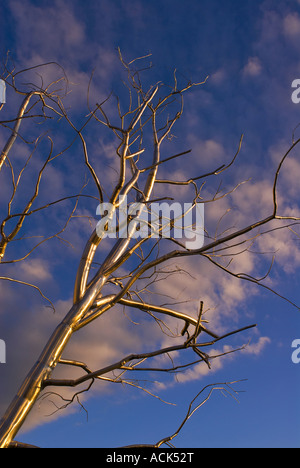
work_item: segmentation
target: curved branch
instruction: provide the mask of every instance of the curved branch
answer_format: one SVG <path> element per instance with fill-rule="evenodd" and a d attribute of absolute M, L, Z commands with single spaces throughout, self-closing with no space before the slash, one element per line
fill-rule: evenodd
<path fill-rule="evenodd" d="M 147 311 L 156 312 L 162 314 L 168 315 L 173 317 L 184 321 L 188 324 L 195 326 L 198 324 L 198 320 L 190 316 L 166 307 L 158 306 L 151 304 L 143 302 L 136 301 L 129 299 L 121 298 L 118 303 L 130 307 L 137 308 L 143 311 Z M 98 300 L 94 305 L 94 311 L 90 314 L 83 318 L 77 325 L 76 330 L 81 328 L 85 326 L 100 316 L 103 312 L 101 311 L 104 305 L 109 304 L 109 302 L 113 302 L 115 295 L 111 295 Z M 210 330 L 201 323 L 199 325 L 200 329 L 209 335 L 214 338 L 219 338 L 219 336 Z"/>
<path fill-rule="evenodd" d="M 188 410 L 185 417 L 180 425 L 176 431 L 170 436 L 164 438 L 157 442 L 153 447 L 158 448 L 165 444 L 169 445 L 170 441 L 177 437 L 187 422 L 199 408 L 200 408 L 209 400 L 213 393 L 216 390 L 229 395 L 235 399 L 238 392 L 232 389 L 231 385 L 246 380 L 237 380 L 239 381 L 216 383 L 207 385 L 200 390 L 194 398 L 189 405 Z M 195 407 L 193 406 L 199 397 L 206 389 L 210 388 L 208 395 L 199 403 Z"/>
<path fill-rule="evenodd" d="M 182 344 L 159 349 L 155 351 L 137 354 L 131 354 L 116 362 L 110 365 L 93 372 L 90 372 L 84 369 L 88 373 L 87 374 L 76 379 L 45 379 L 42 384 L 42 389 L 48 386 L 69 387 L 75 387 L 92 379 L 99 378 L 115 370 L 130 370 L 134 371 L 137 364 L 130 366 L 130 367 L 126 365 L 132 361 L 137 361 L 142 362 L 147 359 L 163 355 L 167 355 L 174 352 L 191 348 L 201 357 L 201 361 L 208 363 L 209 356 L 199 350 L 199 348 L 213 345 L 217 342 L 222 340 L 228 337 L 246 330 L 256 327 L 256 323 L 228 333 L 215 339 L 208 343 L 202 343 L 196 344 L 193 340 L 189 340 Z M 157 368 L 143 368 L 142 371 L 157 371 Z M 161 371 L 168 372 L 173 369 L 158 369 Z M 220 355 L 230 354 L 234 351 L 231 350 Z M 220 356 L 212 356 L 214 358 Z M 196 364 L 194 362 L 189 365 Z M 197 363 L 200 362 L 198 359 Z"/>
<path fill-rule="evenodd" d="M 42 98 L 46 94 L 41 91 L 33 91 L 28 93 L 23 101 L 22 105 L 20 107 L 12 133 L 6 144 L 3 149 L 0 158 L 0 172 L 2 167 L 12 148 L 17 138 L 19 131 L 24 115 L 31 100 L 33 96 L 39 96 Z"/>
<path fill-rule="evenodd" d="M 35 285 L 31 284 L 27 282 L 22 281 L 7 277 L 0 277 L 0 280 L 13 282 L 19 284 L 27 286 L 37 290 L 42 297 L 43 298 L 50 304 L 50 306 L 53 310 L 55 313 L 55 308 L 51 300 L 44 295 L 40 289 L 40 288 Z"/>

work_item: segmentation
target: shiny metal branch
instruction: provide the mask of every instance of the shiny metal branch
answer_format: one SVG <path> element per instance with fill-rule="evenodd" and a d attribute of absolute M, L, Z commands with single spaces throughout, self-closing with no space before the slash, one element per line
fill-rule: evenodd
<path fill-rule="evenodd" d="M 127 239 L 118 240 L 92 281 L 87 285 L 89 271 L 100 240 L 95 231 L 87 243 L 81 259 L 76 280 L 74 294 L 74 304 L 64 320 L 58 325 L 37 361 L 27 376 L 23 384 L 0 422 L 0 447 L 4 448 L 9 446 L 22 425 L 40 393 L 43 387 L 43 383 L 48 379 L 59 361 L 62 353 L 79 323 L 95 302 L 107 280 L 104 269 L 110 269 L 124 254 L 131 240 L 130 233 Z M 125 183 L 125 166 L 128 153 L 130 133 L 141 118 L 145 110 L 157 92 L 157 86 L 144 103 L 132 122 L 126 134 L 123 144 L 123 152 L 121 160 L 119 183 L 115 189 L 111 200 L 115 202 Z M 0 160 L 2 165 L 15 141 L 24 114 L 32 96 L 39 93 L 30 93 L 26 98 L 20 112 L 13 134 L 3 152 Z M 144 194 L 144 201 L 148 200 L 152 191 L 157 170 L 157 166 L 151 170 L 146 183 Z M 154 153 L 153 164 L 159 162 L 159 144 L 156 144 Z M 137 172 L 129 183 L 129 188 L 136 182 L 139 172 Z"/>
<path fill-rule="evenodd" d="M 38 91 L 34 91 L 27 94 L 19 110 L 17 118 L 11 135 L 3 149 L 0 158 L 0 172 L 2 167 L 12 148 L 18 136 L 20 127 L 25 113 L 32 98 L 32 97 L 36 96 L 43 97 L 45 93 Z"/>
<path fill-rule="evenodd" d="M 20 389 L 5 414 L 0 423 L 0 448 L 6 448 L 15 437 L 33 406 L 42 389 L 43 382 L 50 377 L 74 331 L 74 328 L 76 324 L 93 304 L 104 283 L 104 277 L 101 277 L 85 294 L 81 301 L 73 305 L 73 306 L 62 322 L 58 325 L 44 349 L 37 361 L 29 373 Z"/>

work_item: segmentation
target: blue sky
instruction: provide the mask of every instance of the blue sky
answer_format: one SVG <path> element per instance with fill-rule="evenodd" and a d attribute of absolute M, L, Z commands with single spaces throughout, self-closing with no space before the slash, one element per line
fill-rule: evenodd
<path fill-rule="evenodd" d="M 90 95 L 91 101 L 98 102 L 112 92 L 121 92 L 123 76 L 117 57 L 118 46 L 127 60 L 151 53 L 152 69 L 144 76 L 147 82 L 154 84 L 158 81 L 172 84 L 174 68 L 180 81 L 202 82 L 209 74 L 208 82 L 186 96 L 184 114 L 179 126 L 176 142 L 170 151 L 193 149 L 192 164 L 175 161 L 171 171 L 178 175 L 206 172 L 231 159 L 244 133 L 243 147 L 235 166 L 224 179 L 225 187 L 231 187 L 242 180 L 251 179 L 228 197 L 207 209 L 207 221 L 212 227 L 228 209 L 224 228 L 234 225 L 241 227 L 270 211 L 272 179 L 278 161 L 292 143 L 293 131 L 300 122 L 300 106 L 291 102 L 292 81 L 300 77 L 300 1 L 254 0 L 145 1 L 59 0 L 53 1 L 9 0 L 0 6 L 0 52 L 3 60 L 8 50 L 17 70 L 49 62 L 58 62 L 68 75 L 73 91 L 66 99 L 73 119 L 82 123 L 87 114 L 86 97 L 90 76 L 94 69 L 94 77 Z M 300 338 L 300 310 L 269 292 L 214 271 L 210 265 L 189 261 L 185 264 L 197 280 L 191 282 L 181 278 L 165 291 L 177 300 L 202 296 L 211 310 L 212 320 L 221 329 L 258 323 L 257 329 L 224 342 L 224 346 L 239 346 L 252 340 L 245 351 L 220 359 L 209 374 L 200 367 L 183 374 L 177 386 L 171 377 L 159 396 L 177 405 L 167 405 L 134 389 L 98 387 L 83 401 L 89 417 L 78 405 L 49 417 L 43 416 L 54 410 L 51 402 L 36 409 L 19 436 L 20 440 L 45 447 L 112 447 L 137 443 L 154 443 L 175 430 L 185 415 L 188 404 L 201 388 L 208 383 L 248 379 L 237 384 L 236 389 L 245 391 L 236 400 L 217 393 L 195 414 L 175 441 L 177 447 L 300 447 L 299 365 L 291 363 L 292 340 Z M 67 231 L 66 238 L 76 248 L 70 249 L 60 242 L 44 245 L 25 263 L 1 265 L 5 274 L 38 284 L 55 305 L 56 314 L 52 313 L 39 296 L 19 286 L 1 283 L 0 336 L 7 344 L 7 364 L 0 366 L 0 414 L 4 410 L 56 324 L 70 305 L 78 257 L 92 227 L 83 217 Z M 299 237 L 290 231 L 287 235 L 279 232 L 261 238 L 256 247 L 270 255 L 257 257 L 248 252 L 235 260 L 237 271 L 264 276 L 274 251 L 277 259 L 266 284 L 300 306 L 299 281 L 300 258 Z M 95 366 L 110 356 L 115 360 L 136 346 L 139 350 L 150 333 L 155 333 L 153 326 L 136 334 L 135 327 L 116 311 L 94 328 L 79 335 L 69 350 L 91 360 Z M 43 201 L 79 192 L 82 182 L 82 167 L 75 157 L 80 145 L 75 145 L 65 158 L 49 169 L 40 194 Z M 279 190 L 283 211 L 298 212 L 300 161 L 297 148 L 286 162 L 281 175 Z M 93 126 L 87 133 L 95 168 L 104 171 L 96 155 L 104 154 L 107 190 L 113 180 L 111 171 L 113 139 Z M 28 225 L 28 233 L 59 227 L 74 205 L 69 202 Z M 74 138 L 60 127 L 51 124 L 49 131 L 55 139 L 57 152 Z M 52 65 L 36 74 L 31 72 L 19 84 L 32 80 L 49 80 L 61 71 Z M 7 103 L 1 115 L 8 117 L 14 114 L 18 101 L 7 91 Z M 97 206 L 86 202 L 80 205 L 80 214 L 93 216 Z M 10 258 L 21 253 L 23 245 L 16 244 L 8 253 Z M 16 147 L 16 159 L 22 164 L 22 143 Z M 0 191 L 3 196 L 8 183 L 2 177 Z M 30 190 L 30 171 L 23 190 Z M 0 135 L 1 146 L 6 134 L 2 128 Z M 207 187 L 207 195 L 214 188 Z"/>

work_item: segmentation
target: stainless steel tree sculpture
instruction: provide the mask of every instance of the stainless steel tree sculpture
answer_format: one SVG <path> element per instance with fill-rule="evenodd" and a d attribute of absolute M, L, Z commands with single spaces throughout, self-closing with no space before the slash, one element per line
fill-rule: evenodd
<path fill-rule="evenodd" d="M 35 203 L 38 198 L 41 181 L 48 166 L 55 158 L 53 151 L 53 137 L 47 136 L 48 154 L 22 212 L 12 212 L 13 201 L 21 188 L 22 170 L 17 177 L 14 173 L 12 161 L 14 147 L 19 138 L 25 139 L 21 133 L 22 126 L 37 125 L 37 118 L 44 122 L 56 117 L 68 125 L 81 145 L 85 165 L 95 185 L 98 203 L 103 207 L 102 222 L 97 224 L 87 241 L 80 260 L 75 283 L 73 305 L 54 331 L 0 422 L 0 444 L 2 448 L 23 446 L 14 439 L 44 389 L 65 387 L 74 388 L 86 383 L 86 392 L 96 381 L 126 382 L 126 374 L 140 372 L 179 372 L 202 361 L 210 367 L 211 361 L 219 356 L 210 356 L 209 349 L 219 341 L 255 326 L 251 324 L 221 335 L 210 328 L 204 318 L 204 302 L 199 298 L 198 316 L 191 312 L 187 304 L 185 313 L 158 303 L 157 297 L 152 303 L 145 301 L 136 286 L 142 280 L 172 282 L 171 271 L 165 268 L 169 261 L 185 257 L 195 257 L 207 260 L 230 275 L 261 285 L 261 279 L 230 270 L 230 263 L 221 261 L 222 254 L 237 256 L 237 249 L 246 250 L 258 235 L 276 227 L 273 222 L 279 222 L 281 227 L 288 227 L 292 221 L 299 221 L 298 217 L 283 217 L 278 214 L 277 199 L 277 186 L 279 174 L 284 161 L 299 141 L 295 142 L 283 156 L 275 172 L 270 197 L 273 202 L 269 215 L 241 228 L 213 237 L 205 229 L 203 242 L 194 248 L 188 247 L 187 239 L 178 239 L 173 233 L 177 220 L 168 215 L 167 220 L 157 215 L 155 229 L 151 229 L 149 218 L 145 217 L 155 202 L 171 200 L 168 187 L 188 187 L 193 193 L 189 200 L 191 209 L 196 209 L 200 204 L 211 203 L 232 193 L 238 186 L 223 194 L 217 189 L 209 200 L 203 197 L 203 185 L 231 168 L 241 150 L 242 138 L 239 143 L 237 151 L 230 161 L 204 174 L 194 174 L 186 180 L 159 178 L 161 168 L 170 167 L 175 158 L 187 157 L 191 150 L 174 153 L 167 157 L 162 156 L 164 143 L 172 138 L 172 131 L 184 112 L 183 99 L 185 94 L 204 83 L 187 82 L 183 87 L 179 86 L 176 72 L 171 88 L 159 82 L 145 91 L 141 81 L 143 57 L 127 63 L 119 51 L 121 65 L 126 74 L 129 105 L 123 113 L 120 98 L 116 98 L 116 114 L 112 119 L 105 107 L 112 99 L 102 102 L 91 109 L 83 126 L 78 129 L 64 106 L 62 94 L 58 89 L 62 84 L 69 86 L 65 75 L 47 86 L 27 85 L 26 91 L 16 83 L 21 73 L 5 69 L 3 77 L 8 89 L 23 99 L 15 118 L 1 123 L 2 127 L 11 131 L 0 157 L 0 172 L 5 168 L 10 171 L 13 189 L 6 213 L 1 222 L 0 259 L 4 264 L 8 247 L 26 227 L 30 217 L 62 202 L 62 198 L 36 209 Z M 117 304 L 147 313 L 161 325 L 164 317 L 172 317 L 181 331 L 176 335 L 182 339 L 174 345 L 127 355 L 101 369 L 91 370 L 87 363 L 63 358 L 64 352 L 73 335 L 108 313 Z M 83 133 L 91 121 L 110 132 L 118 142 L 115 153 L 118 164 L 118 180 L 108 196 L 104 191 L 101 180 L 106 174 L 97 172 L 88 155 L 88 143 Z M 190 353 L 191 357 L 188 363 L 157 368 L 151 365 L 151 359 L 161 356 L 171 356 L 175 352 Z M 78 379 L 56 379 L 51 375 L 57 366 L 74 366 L 83 372 Z M 111 219 L 115 221 L 115 239 L 110 235 L 111 249 L 96 270 L 95 254 L 101 250 L 103 240 L 111 231 Z M 194 407 L 190 405 L 186 418 L 174 434 L 161 440 L 152 446 L 158 447 L 174 438 L 201 402 Z M 118 236 L 122 228 L 119 211 L 125 199 L 126 235 Z M 211 391 L 219 389 L 235 393 L 229 382 L 205 387 Z M 73 196 L 76 202 L 74 210 L 61 230 L 52 237 L 58 237 L 66 228 L 83 193 Z M 23 261 L 48 239 L 43 239 L 29 252 L 23 255 Z M 40 142 L 38 137 L 26 162 L 27 166 Z M 170 229 L 168 238 L 162 234 L 167 223 Z M 0 279 L 13 282 L 18 280 L 4 276 Z M 43 293 L 36 285 L 28 285 Z M 190 227 L 196 229 L 193 220 Z"/>

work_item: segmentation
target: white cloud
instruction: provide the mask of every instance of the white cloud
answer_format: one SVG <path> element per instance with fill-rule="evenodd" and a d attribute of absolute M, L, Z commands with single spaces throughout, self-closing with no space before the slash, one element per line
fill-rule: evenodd
<path fill-rule="evenodd" d="M 247 345 L 242 351 L 247 354 L 259 356 L 257 355 L 260 355 L 266 346 L 271 343 L 271 341 L 269 337 L 260 337 L 258 341 L 258 342 L 250 344 Z"/>
<path fill-rule="evenodd" d="M 49 6 L 35 6 L 30 2 L 26 1 L 13 0 L 10 4 L 11 11 L 17 22 L 17 37 L 19 40 L 19 57 L 28 58 L 34 54 L 41 53 L 49 58 L 55 51 L 55 55 L 67 52 L 75 57 L 78 50 L 84 39 L 85 34 L 84 27 L 81 21 L 76 18 L 72 10 L 64 1 L 55 1 Z"/>
<path fill-rule="evenodd" d="M 244 76 L 253 77 L 260 75 L 262 71 L 262 66 L 260 61 L 258 57 L 250 57 L 247 63 L 243 69 L 243 72 Z"/>
<path fill-rule="evenodd" d="M 219 162 L 224 160 L 225 153 L 225 149 L 221 143 L 213 139 L 209 139 L 203 140 L 198 138 L 194 135 L 189 135 L 187 139 L 192 148 L 194 161 L 197 161 L 197 166 L 203 168 L 212 167 L 212 165 L 218 165 Z M 212 168 L 215 169 L 215 167 Z"/>
<path fill-rule="evenodd" d="M 234 209 L 234 216 L 238 225 L 249 223 L 249 221 L 261 219 L 271 214 L 273 210 L 272 183 L 266 179 L 261 180 L 250 180 L 242 185 L 230 195 Z"/>
<path fill-rule="evenodd" d="M 184 372 L 177 375 L 175 380 L 180 383 L 185 383 L 200 379 L 208 375 L 216 372 L 222 368 L 224 364 L 224 359 L 219 358 L 213 360 L 212 369 L 209 369 L 206 363 L 202 362 L 196 365 Z M 212 350 L 211 355 L 219 354 L 218 350 Z"/>
<path fill-rule="evenodd" d="M 53 278 L 52 277 L 49 266 L 44 260 L 40 259 L 28 259 L 24 262 L 21 262 L 19 269 L 19 271 L 24 279 L 29 282 L 40 281 L 47 281 Z"/>
<path fill-rule="evenodd" d="M 214 84 L 219 85 L 223 82 L 226 77 L 226 72 L 224 69 L 220 69 L 218 70 L 210 76 L 209 81 L 210 82 L 211 82 Z"/>
<path fill-rule="evenodd" d="M 292 38 L 298 37 L 300 34 L 300 17 L 298 13 L 294 12 L 295 13 L 290 13 L 284 18 L 283 23 L 283 31 L 286 36 Z"/>
<path fill-rule="evenodd" d="M 216 356 L 225 353 L 230 353 L 216 358 L 211 360 L 211 369 L 209 369 L 206 363 L 202 362 L 196 365 L 184 372 L 180 373 L 176 376 L 176 381 L 182 383 L 188 382 L 201 379 L 209 374 L 210 375 L 220 370 L 227 364 L 229 360 L 231 361 L 234 359 L 238 358 L 240 351 L 232 352 L 234 349 L 228 345 L 224 345 L 222 350 L 211 350 L 209 354 L 212 356 Z M 260 355 L 263 351 L 266 345 L 272 341 L 267 337 L 260 337 L 258 342 L 252 344 L 248 344 L 241 352 L 256 356 Z"/>

